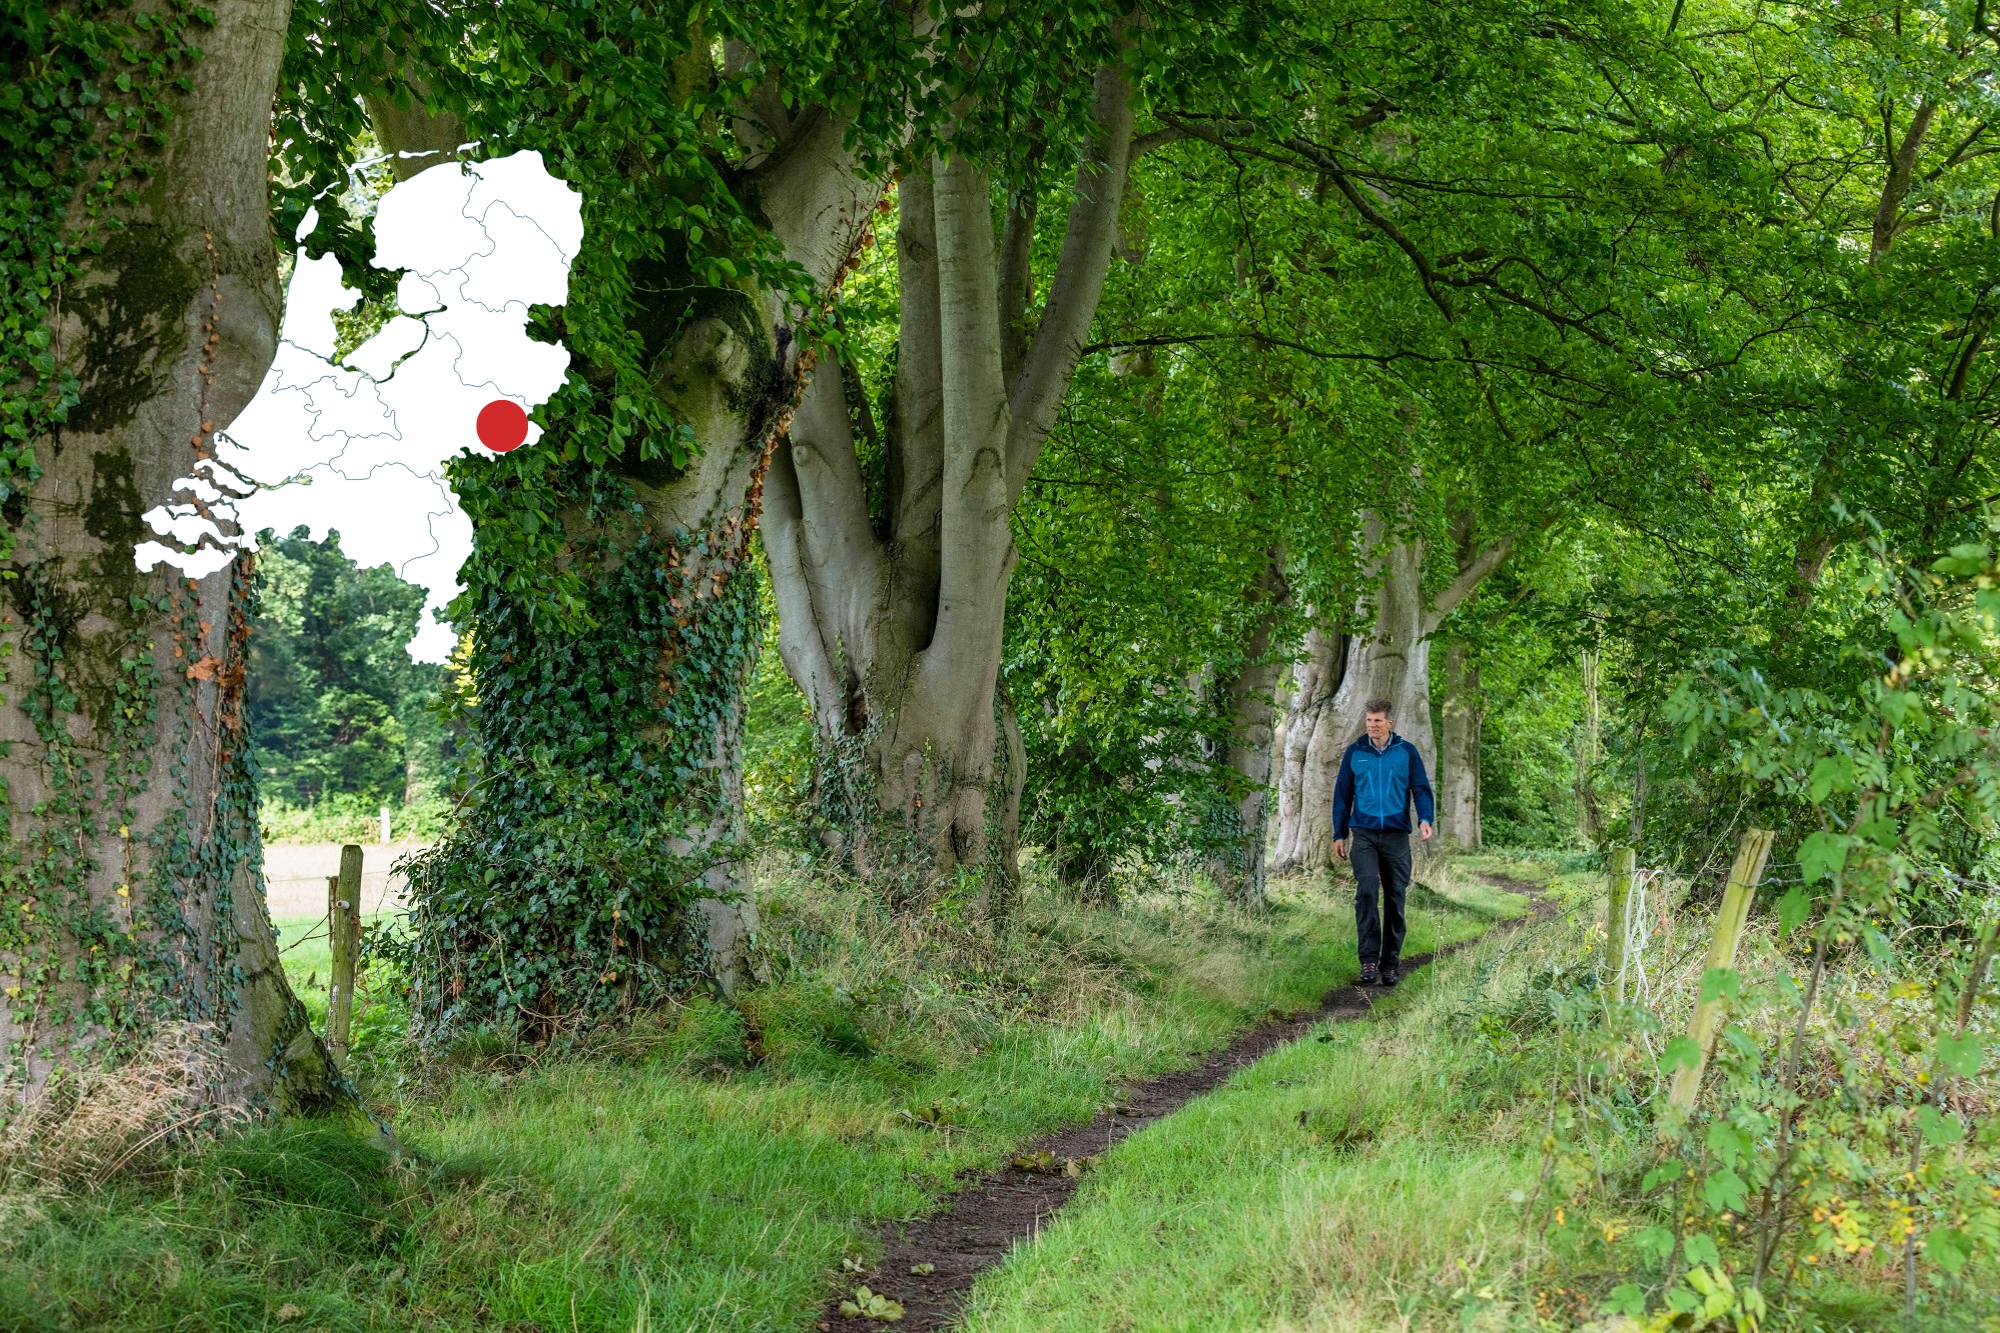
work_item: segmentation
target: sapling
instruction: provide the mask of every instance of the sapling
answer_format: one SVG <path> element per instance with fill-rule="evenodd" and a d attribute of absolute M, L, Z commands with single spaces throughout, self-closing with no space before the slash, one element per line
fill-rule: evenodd
<path fill-rule="evenodd" d="M 1953 1040 L 1963 1040 L 1985 974 L 1995 949 L 1997 920 L 1989 916 L 1979 927 L 1971 964 L 1957 999 Z M 1912 1212 L 1904 1242 L 1905 1319 L 1914 1319 L 1916 1290 L 1915 1217 L 1915 1192 L 1922 1163 L 1923 1130 L 1914 1117 L 1910 1137 L 1909 1175 Z M 1942 1112 L 1953 1073 L 1940 1051 L 1934 1051 L 1931 1075 L 1931 1099 Z"/>

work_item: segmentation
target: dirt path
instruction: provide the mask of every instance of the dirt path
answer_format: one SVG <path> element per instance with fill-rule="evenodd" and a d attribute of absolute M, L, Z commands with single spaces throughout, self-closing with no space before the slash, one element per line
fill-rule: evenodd
<path fill-rule="evenodd" d="M 963 1296 L 982 1271 L 999 1263 L 1017 1242 L 1034 1239 L 1044 1221 L 1073 1196 L 1080 1180 L 1061 1173 L 1064 1160 L 1099 1155 L 1124 1138 L 1169 1115 L 1283 1044 L 1294 1041 L 1322 1022 L 1363 1020 L 1384 990 L 1351 984 L 1329 993 L 1315 1010 L 1272 1019 L 1253 1027 L 1190 1069 L 1125 1085 L 1115 1109 L 1101 1113 L 1093 1120 L 1030 1144 L 1015 1160 L 1046 1155 L 1046 1169 L 1029 1170 L 1013 1164 L 984 1176 L 955 1195 L 948 1209 L 903 1225 L 884 1228 L 884 1251 L 878 1268 L 851 1280 L 903 1304 L 904 1316 L 894 1327 L 904 1333 L 946 1329 L 956 1322 Z M 1531 897 L 1530 913 L 1498 924 L 1477 937 L 1404 961 L 1405 976 L 1430 962 L 1549 914 L 1555 904 L 1535 885 L 1493 874 L 1480 874 L 1489 884 Z M 828 1303 L 817 1326 L 821 1332 L 892 1327 L 864 1316 L 844 1317 L 838 1311 L 845 1292 Z M 930 1272 L 911 1272 L 927 1264 Z"/>

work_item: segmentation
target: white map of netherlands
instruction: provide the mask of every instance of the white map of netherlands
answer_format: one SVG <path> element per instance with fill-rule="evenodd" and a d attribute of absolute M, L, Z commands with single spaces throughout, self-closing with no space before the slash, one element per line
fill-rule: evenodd
<path fill-rule="evenodd" d="M 527 337 L 528 306 L 565 304 L 570 266 L 582 242 L 581 196 L 547 172 L 539 153 L 528 151 L 482 163 L 437 166 L 395 186 L 380 199 L 375 216 L 376 267 L 407 270 L 398 287 L 399 314 L 338 363 L 333 311 L 353 309 L 362 293 L 346 287 L 338 258 L 297 256 L 276 355 L 257 395 L 230 426 L 216 435 L 216 456 L 176 483 L 175 499 L 143 515 L 163 541 L 144 541 L 134 551 L 139 570 L 166 562 L 197 578 L 222 567 L 267 528 L 285 536 L 302 524 L 318 539 L 337 529 L 343 551 L 364 568 L 390 563 L 401 577 L 426 589 L 428 600 L 409 651 L 417 661 L 447 661 L 456 635 L 432 615 L 458 592 L 460 567 L 472 550 L 472 530 L 442 473 L 446 460 L 468 448 L 486 454 L 475 425 L 482 410 L 502 399 L 531 412 L 560 388 L 571 357 L 564 348 Z M 317 225 L 316 209 L 298 230 L 301 239 Z M 541 431 L 529 422 L 524 444 L 533 444 Z"/>

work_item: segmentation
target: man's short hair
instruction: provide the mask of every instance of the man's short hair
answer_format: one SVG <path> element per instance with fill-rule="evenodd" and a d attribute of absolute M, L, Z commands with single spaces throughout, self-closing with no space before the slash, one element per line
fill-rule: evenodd
<path fill-rule="evenodd" d="M 1393 718 L 1395 712 L 1394 701 L 1388 698 L 1374 698 L 1367 701 L 1365 705 L 1365 714 L 1377 714 Z"/>

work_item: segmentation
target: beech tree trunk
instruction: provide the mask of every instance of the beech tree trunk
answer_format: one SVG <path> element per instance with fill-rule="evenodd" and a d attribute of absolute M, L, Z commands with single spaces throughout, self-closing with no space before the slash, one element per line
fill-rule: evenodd
<path fill-rule="evenodd" d="M 1423 589 L 1424 547 L 1420 541 L 1387 544 L 1384 520 L 1372 512 L 1364 520 L 1365 541 L 1377 552 L 1379 585 L 1371 598 L 1369 631 L 1347 638 L 1345 665 L 1333 696 L 1319 707 L 1304 735 L 1288 734 L 1285 787 L 1298 790 L 1297 802 L 1282 804 L 1276 869 L 1313 870 L 1333 864 L 1332 796 L 1342 753 L 1364 731 L 1365 706 L 1370 699 L 1389 698 L 1395 707 L 1394 729 L 1418 749 L 1429 772 L 1436 774 L 1437 760 L 1430 706 L 1429 638 L 1448 613 L 1467 598 L 1512 548 L 1506 537 L 1472 555 L 1462 551 L 1458 574 L 1427 609 Z"/>
<path fill-rule="evenodd" d="M 688 643 L 698 642 L 704 617 L 721 602 L 747 557 L 748 542 L 761 517 L 769 464 L 795 410 L 809 416 L 830 391 L 838 402 L 841 381 L 831 362 L 821 362 L 817 379 L 794 332 L 798 315 L 781 292 L 746 289 L 666 313 L 680 331 L 655 362 L 654 386 L 693 430 L 699 452 L 684 471 L 639 459 L 636 449 L 612 469 L 633 490 L 648 532 L 685 535 L 686 540 L 649 547 L 653 558 L 671 564 L 674 581 L 693 589 L 687 606 L 675 606 Z M 881 191 L 881 181 L 858 173 L 856 158 L 842 142 L 847 124 L 819 107 L 789 110 L 773 84 L 755 92 L 736 124 L 738 141 L 749 148 L 744 181 L 774 237 L 822 290 L 835 286 L 855 262 Z M 719 987 L 730 994 L 754 974 L 751 944 L 758 924 L 741 865 L 728 854 L 741 835 L 741 704 L 717 720 L 702 772 L 688 781 L 712 797 L 703 823 L 676 837 L 674 854 L 707 864 L 693 920 Z M 434 155 L 396 159 L 404 177 L 452 160 L 445 155 L 466 133 L 457 116 L 396 109 L 387 97 L 370 100 L 371 115 L 385 148 Z M 675 78 L 705 78 L 710 48 L 697 40 Z M 581 507 L 563 516 L 566 531 L 589 536 L 597 525 Z M 662 680 L 688 653 L 678 642 L 662 655 Z M 662 282 L 661 302 L 686 302 L 684 287 Z M 486 715 L 503 707 L 483 682 Z M 731 48 L 728 61 L 740 65 L 744 53 Z"/>
<path fill-rule="evenodd" d="M 828 833 L 863 871 L 901 898 L 920 898 L 958 867 L 995 869 L 988 907 L 1003 916 L 1012 895 L 1023 761 L 1009 709 L 996 695 L 1007 590 L 1015 559 L 1010 520 L 1074 370 L 1108 271 L 1132 140 L 1131 94 L 1121 73 L 1106 68 L 1095 77 L 1098 134 L 1082 157 L 1062 251 L 1038 318 L 1032 317 L 1026 238 L 1033 214 L 1009 209 L 1005 237 L 995 237 L 993 186 L 984 171 L 964 157 L 905 173 L 900 192 L 899 248 L 900 326 L 883 532 L 873 525 L 847 414 L 843 367 L 828 361 L 810 387 L 771 471 L 764 534 L 779 609 L 781 654 L 811 704 L 826 762 Z"/>
<path fill-rule="evenodd" d="M 1315 626 L 1307 632 L 1302 660 L 1294 667 L 1294 687 L 1285 724 L 1278 797 L 1279 837 L 1273 860 L 1276 869 L 1288 869 L 1295 863 L 1294 846 L 1303 825 L 1307 764 L 1315 731 L 1338 697 L 1348 661 L 1349 635 Z"/>
<path fill-rule="evenodd" d="M 205 52 L 151 162 L 155 173 L 116 231 L 96 225 L 84 273 L 65 284 L 53 352 L 81 381 L 81 397 L 60 429 L 32 442 L 43 473 L 24 499 L 4 510 L 14 543 L 0 643 L 6 686 L 0 717 L 0 784 L 9 835 L 0 865 L 0 1108 L 32 1102 L 59 1067 L 112 1066 L 142 1051 L 166 1024 L 189 1024 L 217 1058 L 207 1096 L 218 1107 L 302 1109 L 347 1098 L 283 973 L 265 903 L 244 694 L 250 557 L 196 581 L 163 564 L 139 573 L 133 548 L 153 535 L 140 514 L 161 503 L 257 389 L 275 351 L 280 303 L 267 193 L 270 114 L 289 14 L 288 0 L 215 0 L 214 22 L 196 35 Z M 93 227 L 73 208 L 71 234 Z"/>
<path fill-rule="evenodd" d="M 1248 598 L 1262 609 L 1245 644 L 1241 667 L 1220 684 L 1228 703 L 1231 728 L 1223 759 L 1237 782 L 1235 846 L 1210 861 L 1210 872 L 1225 895 L 1245 906 L 1259 909 L 1265 904 L 1267 839 L 1278 687 L 1282 664 L 1271 651 L 1277 613 L 1288 597 L 1282 549 L 1275 550 Z"/>
<path fill-rule="evenodd" d="M 1482 844 L 1480 816 L 1480 736 L 1483 715 L 1478 668 L 1464 639 L 1452 638 L 1445 655 L 1446 682 L 1441 730 L 1439 791 L 1440 836 L 1450 845 L 1461 850 L 1477 850 Z"/>

